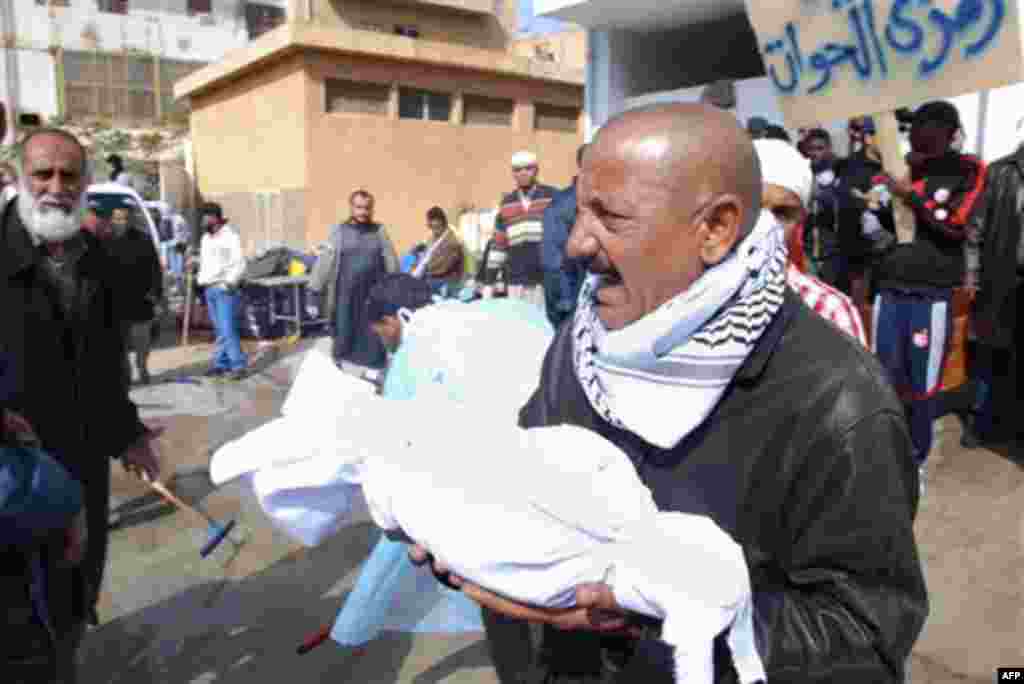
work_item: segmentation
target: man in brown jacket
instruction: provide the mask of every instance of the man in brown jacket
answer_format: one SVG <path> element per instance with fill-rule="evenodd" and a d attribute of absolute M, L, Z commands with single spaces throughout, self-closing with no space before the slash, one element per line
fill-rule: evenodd
<path fill-rule="evenodd" d="M 427 223 L 433 239 L 413 270 L 413 275 L 427 280 L 436 292 L 445 286 L 454 287 L 462 280 L 464 273 L 464 253 L 463 248 L 453 228 L 449 225 L 445 212 L 439 207 L 434 206 L 427 213 Z"/>

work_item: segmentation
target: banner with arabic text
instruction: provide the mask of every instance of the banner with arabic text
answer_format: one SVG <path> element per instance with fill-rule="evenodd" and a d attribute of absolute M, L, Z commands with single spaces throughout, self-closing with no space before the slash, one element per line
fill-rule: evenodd
<path fill-rule="evenodd" d="M 941 99 L 1024 80 L 1019 0 L 746 0 L 748 14 L 755 30 L 763 60 L 788 125 L 795 127 L 888 111 L 934 99 Z"/>

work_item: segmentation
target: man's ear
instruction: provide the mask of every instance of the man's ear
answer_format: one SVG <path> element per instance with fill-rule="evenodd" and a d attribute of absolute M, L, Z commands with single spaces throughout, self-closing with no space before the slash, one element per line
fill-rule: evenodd
<path fill-rule="evenodd" d="M 715 199 L 702 213 L 702 223 L 699 227 L 703 236 L 700 245 L 702 261 L 709 267 L 716 265 L 726 258 L 733 248 L 742 238 L 741 234 L 745 209 L 742 201 L 736 195 L 724 195 Z"/>

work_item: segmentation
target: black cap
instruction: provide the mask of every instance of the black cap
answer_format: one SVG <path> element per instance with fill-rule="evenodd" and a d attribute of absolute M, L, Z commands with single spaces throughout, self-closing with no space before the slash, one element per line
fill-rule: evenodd
<path fill-rule="evenodd" d="M 123 165 L 123 160 L 121 156 L 116 154 L 111 154 L 106 158 L 106 162 L 111 165 Z"/>
<path fill-rule="evenodd" d="M 223 210 L 220 204 L 215 202 L 207 202 L 202 205 L 199 212 L 202 216 L 209 215 L 214 216 L 219 219 L 223 220 Z"/>
<path fill-rule="evenodd" d="M 914 114 L 913 121 L 914 125 L 921 125 L 927 123 L 936 123 L 945 125 L 955 130 L 961 128 L 961 122 L 957 108 L 952 104 L 946 101 L 939 100 L 926 103 L 917 109 Z"/>

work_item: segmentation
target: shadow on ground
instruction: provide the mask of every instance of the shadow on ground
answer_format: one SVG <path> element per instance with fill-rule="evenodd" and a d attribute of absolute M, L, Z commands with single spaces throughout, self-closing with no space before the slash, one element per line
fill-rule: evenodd
<path fill-rule="evenodd" d="M 87 636 L 82 652 L 81 681 L 91 684 L 137 683 L 168 684 L 250 684 L 256 682 L 396 682 L 404 662 L 414 645 L 412 635 L 387 634 L 360 652 L 342 648 L 330 641 L 304 656 L 297 655 L 295 649 L 306 637 L 334 619 L 348 592 L 340 587 L 349 584 L 379 535 L 374 525 L 365 523 L 354 527 L 322 546 L 277 563 L 256 574 L 237 581 L 207 582 L 193 587 L 169 599 L 102 625 Z M 436 684 L 460 669 L 485 667 L 490 663 L 484 643 L 473 640 L 413 678 L 416 684 Z"/>

